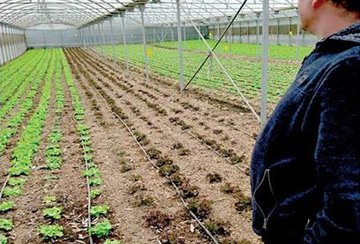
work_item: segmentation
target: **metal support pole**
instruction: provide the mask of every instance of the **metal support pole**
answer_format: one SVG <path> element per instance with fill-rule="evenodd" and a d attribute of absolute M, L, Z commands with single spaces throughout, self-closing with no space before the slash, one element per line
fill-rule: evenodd
<path fill-rule="evenodd" d="M 139 7 L 141 14 L 142 31 L 143 39 L 144 58 L 145 64 L 145 77 L 148 82 L 149 80 L 149 67 L 147 53 L 146 35 L 145 23 L 144 18 L 145 5 L 144 5 L 139 6 Z"/>
<path fill-rule="evenodd" d="M 261 94 L 261 114 L 260 112 L 261 124 L 262 128 L 264 127 L 267 121 L 267 91 L 268 69 L 268 65 L 269 33 L 269 0 L 263 0 L 263 30 L 262 34 L 263 38 L 262 43 L 262 73 Z"/>
<path fill-rule="evenodd" d="M 45 32 L 43 29 L 42 33 L 43 37 L 43 43 L 45 49 L 47 44 L 46 43 Z"/>
<path fill-rule="evenodd" d="M 277 22 L 277 45 L 280 45 L 280 20 L 278 17 Z"/>
<path fill-rule="evenodd" d="M 182 28 L 181 27 L 181 15 L 180 4 L 180 0 L 176 0 L 177 12 L 177 22 L 178 40 L 178 44 L 179 62 L 179 67 L 180 75 L 179 79 L 180 89 L 181 94 L 183 94 L 184 86 L 185 86 L 184 81 L 184 73 L 183 54 L 182 43 L 181 32 Z"/>
<path fill-rule="evenodd" d="M 5 25 L 4 30 L 5 28 L 6 44 L 6 48 L 7 58 L 7 62 L 11 61 L 12 57 L 11 55 L 10 44 L 10 39 L 8 33 L 8 29 Z"/>
<path fill-rule="evenodd" d="M 106 43 L 104 25 L 106 23 L 102 22 L 101 25 L 101 29 L 102 43 L 103 43 L 102 47 L 102 51 L 105 56 L 106 54 Z M 100 32 L 100 27 L 99 29 Z M 100 26 L 100 24 L 98 25 Z"/>
<path fill-rule="evenodd" d="M 220 19 L 218 19 L 217 32 L 217 40 L 221 39 L 220 38 Z"/>
<path fill-rule="evenodd" d="M 171 41 L 174 41 L 174 33 L 173 24 L 171 24 Z"/>
<path fill-rule="evenodd" d="M 184 34 L 184 40 L 186 43 L 187 39 L 187 31 L 186 22 L 184 22 L 183 32 Z"/>
<path fill-rule="evenodd" d="M 11 60 L 13 60 L 15 56 L 13 45 L 13 41 L 12 30 L 9 26 L 8 28 L 9 44 L 10 52 Z"/>
<path fill-rule="evenodd" d="M 4 41 L 3 40 L 3 34 L 1 31 L 0 36 L 0 53 L 1 61 L 0 65 L 3 65 L 5 62 L 5 56 L 3 48 Z"/>
<path fill-rule="evenodd" d="M 298 15 L 297 19 L 298 17 L 297 26 L 297 32 L 296 39 L 297 37 L 296 44 L 296 60 L 299 60 L 299 54 L 300 38 L 300 18 Z"/>
<path fill-rule="evenodd" d="M 126 60 L 126 68 L 129 75 L 129 54 L 127 44 L 126 34 L 125 23 L 124 19 L 125 17 L 125 13 L 124 13 L 121 15 L 122 29 L 123 43 L 125 52 Z"/>
<path fill-rule="evenodd" d="M 109 20 L 110 30 L 111 37 L 112 47 L 112 51 L 113 61 L 116 62 L 115 48 L 114 44 L 115 45 L 114 35 L 113 28 L 113 18 L 112 16 Z"/>

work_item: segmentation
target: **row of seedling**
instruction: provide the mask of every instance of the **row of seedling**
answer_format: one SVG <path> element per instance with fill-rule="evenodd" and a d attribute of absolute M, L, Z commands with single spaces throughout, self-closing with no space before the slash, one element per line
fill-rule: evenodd
<path fill-rule="evenodd" d="M 81 102 L 79 93 L 72 79 L 69 66 L 63 54 L 62 55 L 62 60 L 66 81 L 69 87 L 75 114 L 74 117 L 77 123 L 77 131 L 80 137 L 81 144 L 83 151 L 83 160 L 85 163 L 85 170 L 83 174 L 86 179 L 88 186 L 90 190 L 89 195 L 89 203 L 90 209 L 89 218 L 89 235 L 96 238 L 97 240 L 106 239 L 105 244 L 119 244 L 121 241 L 107 239 L 110 235 L 112 230 L 112 226 L 108 217 L 110 209 L 108 205 L 96 205 L 92 206 L 91 202 L 97 200 L 101 194 L 100 187 L 102 183 L 101 175 L 100 171 L 94 162 L 94 158 L 93 151 L 91 147 L 91 141 L 89 129 L 86 125 L 84 120 L 85 116 L 85 112 Z"/>
<path fill-rule="evenodd" d="M 45 150 L 45 160 L 47 168 L 52 171 L 56 170 L 61 168 L 62 158 L 62 152 L 60 144 L 62 137 L 60 122 L 61 117 L 63 113 L 64 105 L 64 92 L 62 87 L 61 76 L 61 63 L 57 61 L 56 65 L 55 78 L 55 107 L 54 105 L 55 113 L 54 125 L 51 132 L 48 136 L 47 141 L 47 146 Z M 43 209 L 42 213 L 44 218 L 48 223 L 40 226 L 39 231 L 40 235 L 46 240 L 52 241 L 57 239 L 63 237 L 64 233 L 64 229 L 59 223 L 62 217 L 62 213 L 63 209 L 55 195 L 46 195 L 43 199 Z M 57 60 L 59 57 L 59 52 L 57 52 Z M 46 177 L 46 179 L 53 179 L 50 177 Z"/>
<path fill-rule="evenodd" d="M 31 110 L 34 104 L 34 99 L 38 92 L 39 87 L 44 76 L 50 60 L 50 55 L 48 54 L 42 63 L 34 69 L 34 74 L 27 78 L 30 80 L 33 79 L 31 88 L 26 97 L 19 105 L 19 108 L 15 115 L 9 118 L 5 127 L 0 129 L 0 155 L 3 153 L 12 136 L 18 132 L 18 128 L 22 123 L 25 117 Z M 17 97 L 14 97 L 14 101 L 18 99 Z M 1 111 L 5 111 L 6 107 L 5 108 Z"/>
<path fill-rule="evenodd" d="M 31 171 L 33 156 L 38 150 L 40 144 L 42 131 L 45 122 L 51 94 L 52 78 L 54 70 L 54 58 L 52 58 L 50 64 L 48 72 L 45 77 L 45 83 L 38 106 L 30 119 L 14 149 L 11 156 L 11 166 L 9 170 L 9 178 L 4 184 L 3 193 L 0 197 L 0 204 L 8 208 L 6 211 L 12 210 L 14 206 L 14 201 L 8 201 L 8 199 L 17 197 L 21 195 L 26 181 L 26 177 Z M 5 219 L 8 224 L 12 221 L 8 219 Z M 7 241 L 4 239 L 3 244 Z M 5 201 L 1 198 L 4 197 Z"/>

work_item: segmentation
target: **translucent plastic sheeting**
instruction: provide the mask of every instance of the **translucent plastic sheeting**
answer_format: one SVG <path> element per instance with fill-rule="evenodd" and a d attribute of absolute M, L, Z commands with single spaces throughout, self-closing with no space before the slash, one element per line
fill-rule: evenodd
<path fill-rule="evenodd" d="M 46 24 L 48 29 L 53 29 L 55 25 L 61 24 L 71 27 L 80 27 L 89 23 L 94 22 L 108 16 L 115 15 L 121 12 L 125 12 L 131 18 L 138 21 L 141 21 L 141 13 L 138 6 L 146 3 L 144 18 L 147 25 L 176 23 L 176 0 L 75 0 L 0 0 L 0 22 L 6 23 L 24 28 L 32 28 L 37 26 Z M 182 0 L 180 2 L 184 11 L 188 12 L 194 20 L 204 20 L 217 17 L 231 16 L 239 7 L 244 0 Z M 296 9 L 297 0 L 270 0 L 270 14 L 277 14 L 279 10 L 290 9 Z M 250 14 L 259 15 L 262 11 L 263 0 L 248 0 L 242 15 Z"/>

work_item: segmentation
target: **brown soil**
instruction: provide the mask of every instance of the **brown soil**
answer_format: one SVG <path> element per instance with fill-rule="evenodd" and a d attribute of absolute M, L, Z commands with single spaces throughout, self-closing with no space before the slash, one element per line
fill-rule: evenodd
<path fill-rule="evenodd" d="M 120 115 L 125 117 L 134 131 L 138 131 L 147 141 L 144 147 L 149 148 L 154 147 L 171 160 L 179 168 L 179 172 L 188 182 L 191 186 L 199 189 L 198 200 L 206 199 L 212 202 L 211 216 L 220 221 L 226 219 L 229 237 L 236 240 L 244 238 L 258 243 L 258 238 L 254 236 L 251 229 L 249 208 L 245 207 L 239 212 L 237 206 L 239 201 L 238 196 L 221 193 L 221 183 L 210 183 L 206 175 L 216 173 L 225 181 L 237 185 L 244 196 L 249 198 L 249 189 L 248 164 L 252 148 L 258 127 L 254 118 L 242 105 L 235 106 L 231 103 L 211 101 L 211 97 L 201 98 L 198 91 L 189 93 L 184 96 L 178 95 L 177 88 L 157 78 L 152 79 L 152 83 L 145 83 L 139 74 L 133 72 L 129 78 L 118 72 L 118 65 L 94 55 L 78 49 L 67 50 L 69 59 L 73 69 L 81 69 L 81 76 L 75 72 L 81 80 L 80 87 L 87 87 L 85 91 L 93 90 L 93 97 L 98 97 L 98 106 L 104 106 L 103 98 L 99 97 L 99 92 Z M 98 155 L 103 150 L 107 158 L 112 157 L 114 149 L 118 143 L 111 143 L 111 138 L 128 139 L 133 146 L 126 146 L 122 148 L 131 158 L 140 152 L 119 121 L 109 121 L 110 127 L 119 128 L 102 138 L 101 143 L 109 143 L 108 147 L 96 150 Z M 161 196 L 166 189 L 156 188 L 157 199 L 163 203 L 166 198 Z M 149 181 L 159 178 L 159 174 L 154 173 L 151 177 L 142 180 L 147 187 Z M 143 177 L 153 171 L 148 167 L 136 174 Z M 93 125 L 99 132 L 103 130 L 99 125 Z M 231 161 L 232 157 L 228 157 L 227 153 L 239 160 Z M 111 178 L 110 184 L 115 184 L 116 180 Z M 223 236 L 219 235 L 218 239 L 225 240 Z M 174 117 L 177 123 L 170 122 Z M 167 211 L 170 207 L 161 207 Z M 183 144 L 179 149 L 178 143 Z M 106 111 L 101 111 L 104 116 Z M 238 166 L 231 163 L 237 162 Z M 174 197 L 171 202 L 176 201 Z M 75 56 L 76 60 L 70 57 Z M 120 166 L 118 172 L 122 170 Z"/>
<path fill-rule="evenodd" d="M 128 75 L 119 67 L 123 65 L 104 58 L 93 52 L 74 48 L 64 50 L 70 66 L 85 109 L 85 122 L 89 126 L 95 163 L 100 170 L 103 183 L 100 187 L 102 193 L 100 197 L 92 201 L 92 205 L 105 204 L 110 206 L 110 221 L 113 227 L 110 237 L 121 240 L 125 243 L 173 243 L 196 244 L 211 243 L 208 237 L 184 206 L 178 195 L 180 193 L 189 208 L 213 234 L 222 243 L 261 243 L 251 229 L 249 166 L 251 152 L 255 139 L 260 128 L 256 120 L 243 103 L 236 97 L 225 97 L 222 93 L 201 89 L 190 89 L 183 95 L 179 94 L 178 89 L 172 80 L 152 75 L 150 81 L 145 81 L 138 68 L 133 67 Z M 87 207 L 87 192 L 85 179 L 82 175 L 84 168 L 79 136 L 76 132 L 76 124 L 69 89 L 63 81 L 66 105 L 60 122 L 63 136 L 61 144 L 63 162 L 61 169 L 51 172 L 43 168 L 46 139 L 55 122 L 54 105 L 52 101 L 42 136 L 41 146 L 34 160 L 35 168 L 27 180 L 23 195 L 16 199 L 16 210 L 8 213 L 3 217 L 13 217 L 15 226 L 11 234 L 11 241 L 15 243 L 39 243 L 43 242 L 38 233 L 38 226 L 49 222 L 42 217 L 43 197 L 49 195 L 57 196 L 59 205 L 63 207 L 63 216 L 59 223 L 65 228 L 64 237 L 55 243 L 89 243 L 86 229 Z M 169 178 L 179 189 L 178 193 L 169 182 Z M 134 136 L 125 128 L 122 121 L 126 123 Z M 11 151 L 6 151 L 6 157 L 9 162 Z M 147 152 L 146 156 L 137 143 Z M 95 239 L 95 243 L 104 243 L 100 240 Z"/>

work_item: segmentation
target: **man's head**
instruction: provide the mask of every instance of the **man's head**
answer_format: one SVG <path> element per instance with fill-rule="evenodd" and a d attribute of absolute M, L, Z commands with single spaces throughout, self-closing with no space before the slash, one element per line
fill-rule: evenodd
<path fill-rule="evenodd" d="M 360 0 L 298 0 L 298 5 L 299 15 L 301 19 L 302 28 L 311 32 L 316 35 L 320 37 L 325 37 L 334 33 L 341 29 L 346 27 L 355 22 L 360 21 Z"/>

